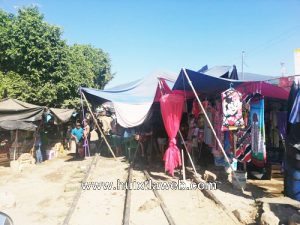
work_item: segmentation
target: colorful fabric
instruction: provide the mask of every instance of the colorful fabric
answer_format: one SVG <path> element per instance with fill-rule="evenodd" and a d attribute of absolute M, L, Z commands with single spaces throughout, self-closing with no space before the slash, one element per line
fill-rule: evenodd
<path fill-rule="evenodd" d="M 250 162 L 251 160 L 251 147 L 252 149 L 251 142 L 251 125 L 246 128 L 247 129 L 242 129 L 237 132 L 237 140 L 235 156 L 238 161 L 243 162 Z"/>
<path fill-rule="evenodd" d="M 224 141 L 224 135 L 222 131 L 221 132 L 222 122 L 222 113 L 221 115 L 222 109 L 222 105 L 220 101 L 217 101 L 215 105 L 215 109 L 214 110 L 215 112 L 213 118 L 214 126 L 216 133 L 216 134 L 222 144 Z M 214 156 L 223 156 L 223 154 L 217 142 L 218 141 L 214 141 L 213 152 Z"/>
<path fill-rule="evenodd" d="M 211 147 L 212 146 L 213 146 L 214 141 L 214 137 L 211 129 L 208 122 L 206 121 L 208 120 L 205 120 L 204 127 L 204 141 L 207 145 Z M 208 111 L 207 110 L 207 115 L 210 121 L 212 121 L 212 112 Z"/>
<path fill-rule="evenodd" d="M 221 130 L 223 131 L 236 130 L 242 128 L 244 128 L 244 123 L 242 111 L 242 106 L 241 97 L 242 97 L 241 93 L 240 93 L 234 89 L 230 88 L 221 94 L 222 99 L 223 117 L 222 127 Z"/>
<path fill-rule="evenodd" d="M 229 131 L 225 131 L 224 134 L 224 150 L 228 156 L 230 153 L 231 146 L 230 141 L 230 133 Z"/>
<path fill-rule="evenodd" d="M 176 144 L 176 135 L 179 129 L 184 101 L 184 97 L 180 95 L 171 94 L 167 94 L 160 98 L 160 103 L 162 116 L 166 131 L 169 137 L 169 146 L 164 155 L 165 167 L 165 171 L 168 171 L 173 177 L 174 173 L 174 170 L 176 167 L 181 165 L 181 159 L 180 152 Z"/>
<path fill-rule="evenodd" d="M 260 96 L 255 98 L 251 100 L 250 105 L 250 118 L 249 118 L 251 125 L 251 133 L 252 155 L 252 163 L 258 167 L 262 167 L 265 165 L 266 159 L 266 153 L 265 136 L 264 115 L 264 100 L 263 96 Z"/>
<path fill-rule="evenodd" d="M 298 123 L 300 122 L 300 91 L 298 91 L 297 95 L 294 101 L 293 105 L 289 118 L 289 122 L 293 124 Z"/>
<path fill-rule="evenodd" d="M 193 102 L 192 114 L 193 114 L 195 118 L 198 118 L 200 111 L 199 104 L 195 99 Z"/>
<path fill-rule="evenodd" d="M 277 112 L 277 124 L 279 132 L 282 138 L 285 138 L 287 133 L 287 112 L 285 111 L 280 111 L 282 112 Z"/>

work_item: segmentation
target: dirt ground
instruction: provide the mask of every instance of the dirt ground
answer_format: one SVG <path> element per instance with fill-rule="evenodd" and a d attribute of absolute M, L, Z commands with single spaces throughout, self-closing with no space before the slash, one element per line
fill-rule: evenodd
<path fill-rule="evenodd" d="M 65 156 L 41 164 L 28 167 L 21 172 L 14 172 L 8 167 L 0 167 L 0 196 L 4 194 L 9 197 L 11 201 L 15 200 L 15 204 L 8 206 L 0 203 L 0 210 L 6 213 L 12 217 L 16 225 L 47 225 L 62 224 L 65 219 L 85 173 L 86 169 L 91 163 L 91 159 L 79 161 L 73 161 L 71 156 Z M 198 190 L 161 190 L 159 192 L 176 224 L 234 224 L 230 217 L 210 199 L 204 196 L 202 192 Z M 69 224 L 75 225 L 96 224 L 122 224 L 125 194 L 125 190 L 83 190 L 70 220 Z M 221 179 L 218 183 L 218 189 L 213 192 L 230 211 L 238 210 L 245 224 L 256 224 L 257 209 L 254 198 L 268 196 L 263 187 L 268 188 L 268 181 L 263 184 L 256 181 L 250 182 L 247 190 L 249 194 L 243 194 L 238 190 L 233 189 L 231 185 Z M 134 225 L 161 224 L 168 224 L 163 212 L 160 207 L 160 203 L 151 190 L 136 190 L 131 192 L 131 203 L 130 224 Z M 97 163 L 92 166 L 87 182 L 112 182 L 116 184 L 117 180 L 125 182 L 128 175 L 128 163 L 121 157 L 116 160 L 99 156 Z M 162 165 L 153 165 L 150 169 L 150 175 L 154 181 L 166 182 L 177 181 L 177 177 L 172 178 L 165 174 Z M 146 179 L 141 169 L 138 165 L 133 171 L 133 179 L 142 182 Z"/>

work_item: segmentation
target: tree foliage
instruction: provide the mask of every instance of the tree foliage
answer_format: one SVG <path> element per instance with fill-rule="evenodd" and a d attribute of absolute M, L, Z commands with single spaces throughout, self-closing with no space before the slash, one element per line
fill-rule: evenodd
<path fill-rule="evenodd" d="M 0 98 L 4 93 L 11 97 L 37 104 L 59 107 L 68 107 L 73 106 L 78 103 L 78 87 L 83 86 L 97 88 L 103 88 L 112 78 L 110 60 L 108 54 L 99 49 L 93 47 L 89 45 L 77 45 L 69 46 L 62 38 L 62 30 L 58 27 L 45 22 L 43 16 L 36 7 L 26 7 L 18 10 L 16 15 L 10 14 L 0 9 Z"/>

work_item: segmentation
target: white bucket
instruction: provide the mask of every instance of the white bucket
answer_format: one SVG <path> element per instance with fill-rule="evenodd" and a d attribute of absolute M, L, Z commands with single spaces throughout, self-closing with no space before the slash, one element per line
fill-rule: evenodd
<path fill-rule="evenodd" d="M 247 172 L 239 171 L 235 171 L 236 178 L 234 176 L 234 173 L 232 173 L 232 184 L 234 188 L 238 188 L 239 190 L 242 186 L 243 189 L 245 189 L 247 180 Z M 236 180 L 237 177 L 238 180 L 240 184 L 239 186 L 238 182 Z M 240 186 L 241 185 L 241 187 Z"/>
<path fill-rule="evenodd" d="M 70 149 L 70 153 L 76 153 L 76 144 L 75 140 L 71 140 Z"/>
<path fill-rule="evenodd" d="M 47 160 L 50 160 L 55 158 L 55 151 L 53 150 L 46 150 L 46 156 Z"/>

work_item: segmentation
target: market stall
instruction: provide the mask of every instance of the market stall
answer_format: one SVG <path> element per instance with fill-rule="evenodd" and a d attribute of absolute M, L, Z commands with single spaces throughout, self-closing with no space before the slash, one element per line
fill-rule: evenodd
<path fill-rule="evenodd" d="M 4 162 L 14 161 L 18 159 L 21 155 L 25 153 L 30 153 L 28 154 L 33 155 L 33 150 L 32 152 L 34 145 L 33 138 L 35 130 L 36 130 L 37 126 L 33 124 L 28 122 L 18 121 L 1 121 L 0 124 L 0 130 L 2 130 L 2 132 L 12 132 L 12 137 L 15 137 L 11 140 L 7 139 L 0 140 L 3 142 L 5 142 L 5 144 L 1 149 L 1 161 Z M 9 135 L 5 136 L 9 138 Z"/>
<path fill-rule="evenodd" d="M 190 120 L 188 121 L 189 129 L 186 141 L 190 147 L 189 151 L 193 151 L 193 147 L 197 145 L 196 149 L 204 144 L 209 147 L 214 158 L 215 165 L 229 167 L 234 170 L 237 170 L 237 162 L 240 162 L 239 169 L 244 170 L 246 164 L 251 164 L 257 168 L 266 168 L 268 163 L 267 158 L 267 150 L 275 146 L 279 147 L 284 134 L 286 113 L 285 103 L 288 97 L 288 92 L 282 88 L 263 81 L 243 81 L 216 77 L 186 69 L 182 69 L 173 87 L 173 91 L 178 90 L 183 91 L 186 93 L 194 91 L 195 95 L 195 99 L 189 112 L 193 114 Z M 266 128 L 265 124 L 270 124 L 273 126 Z"/>

